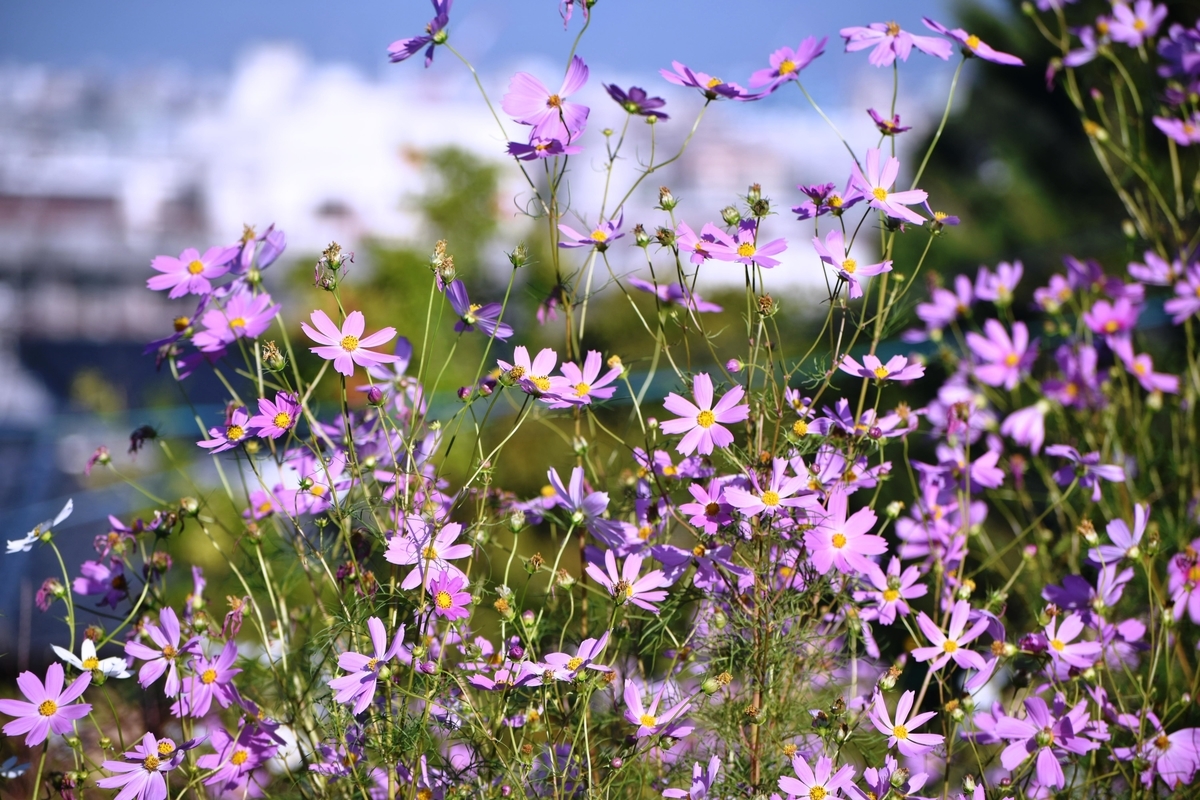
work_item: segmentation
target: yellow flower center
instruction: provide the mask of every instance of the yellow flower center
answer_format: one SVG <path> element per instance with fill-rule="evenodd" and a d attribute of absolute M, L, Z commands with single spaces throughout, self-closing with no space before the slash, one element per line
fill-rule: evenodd
<path fill-rule="evenodd" d="M 146 771 L 151 772 L 156 772 L 161 764 L 160 759 L 155 755 L 152 754 L 147 756 L 143 760 L 143 766 Z"/>
<path fill-rule="evenodd" d="M 578 397 L 586 396 L 591 391 L 591 386 L 584 382 L 580 382 L 573 387 Z"/>
<path fill-rule="evenodd" d="M 185 316 L 181 316 L 174 319 L 173 326 L 176 332 L 181 332 L 187 329 L 187 328 L 191 323 L 191 319 Z"/>
<path fill-rule="evenodd" d="M 187 271 L 193 275 L 197 275 L 203 272 L 206 266 L 199 260 L 192 260 L 187 266 Z"/>
<path fill-rule="evenodd" d="M 792 427 L 793 433 L 797 436 L 805 436 L 808 431 L 808 426 L 806 420 L 797 420 Z"/>
<path fill-rule="evenodd" d="M 359 348 L 359 337 L 347 335 L 342 338 L 340 345 L 343 350 L 347 352 L 352 352 Z"/>
<path fill-rule="evenodd" d="M 769 490 L 762 494 L 761 499 L 764 506 L 771 508 L 779 505 L 780 501 L 780 498 L 777 492 Z"/>
<path fill-rule="evenodd" d="M 655 716 L 647 714 L 643 714 L 639 719 L 639 721 L 643 726 L 651 728 L 655 727 L 657 723 L 657 720 Z"/>
<path fill-rule="evenodd" d="M 724 82 L 719 78 L 715 77 L 711 77 L 709 81 L 706 84 L 706 88 L 712 89 L 722 84 Z"/>
<path fill-rule="evenodd" d="M 886 24 L 886 35 L 894 37 L 900 33 L 901 29 L 898 23 L 893 21 Z"/>
<path fill-rule="evenodd" d="M 834 195 L 829 198 L 828 204 L 831 208 L 835 209 L 843 207 L 843 200 L 839 195 Z"/>
<path fill-rule="evenodd" d="M 1140 376 L 1144 375 L 1148 372 L 1147 367 L 1144 361 L 1139 361 L 1134 363 L 1133 369 L 1136 374 Z"/>
<path fill-rule="evenodd" d="M 842 262 L 842 269 L 849 274 L 855 274 L 857 267 L 856 259 L 848 258 Z"/>
<path fill-rule="evenodd" d="M 899 599 L 900 595 L 898 590 L 889 588 L 883 591 L 882 595 L 885 602 L 893 602 Z"/>
<path fill-rule="evenodd" d="M 323 496 L 326 491 L 326 487 L 320 484 L 314 484 L 309 490 L 312 495 L 319 497 Z"/>
<path fill-rule="evenodd" d="M 241 426 L 236 424 L 228 426 L 226 433 L 226 438 L 230 441 L 238 441 L 245 437 L 245 429 Z"/>
<path fill-rule="evenodd" d="M 95 657 L 91 657 L 82 661 L 82 667 L 86 670 L 92 670 L 96 669 L 99 665 L 99 660 Z"/>
<path fill-rule="evenodd" d="M 707 551 L 704 545 L 698 543 L 693 549 L 693 555 L 698 558 L 705 556 Z"/>
<path fill-rule="evenodd" d="M 1004 362 L 1005 366 L 1010 367 L 1015 367 L 1019 362 L 1019 356 L 1015 353 L 1010 353 L 1005 357 Z"/>
<path fill-rule="evenodd" d="M 944 652 L 948 653 L 952 653 L 956 652 L 958 648 L 958 643 L 954 640 L 948 639 L 943 643 L 943 648 Z"/>
<path fill-rule="evenodd" d="M 286 412 L 278 412 L 273 418 L 273 424 L 279 428 L 286 428 L 290 427 L 292 420 L 291 415 Z"/>
<path fill-rule="evenodd" d="M 248 751 L 244 749 L 237 749 L 230 759 L 231 763 L 236 766 L 239 766 L 245 763 L 249 757 Z"/>
<path fill-rule="evenodd" d="M 981 43 L 981 41 L 978 36 L 973 34 L 968 36 L 965 43 L 967 47 L 973 50 L 977 49 Z"/>
<path fill-rule="evenodd" d="M 1060 639 L 1055 638 L 1050 641 L 1050 645 L 1055 651 L 1062 652 L 1065 647 L 1065 643 Z"/>
<path fill-rule="evenodd" d="M 813 786 L 809 788 L 809 796 L 810 800 L 824 800 L 827 795 L 826 789 L 822 786 Z"/>
<path fill-rule="evenodd" d="M 1145 30 L 1147 27 L 1147 23 L 1142 19 L 1139 18 L 1134 20 L 1133 27 L 1135 30 L 1140 32 Z"/>
<path fill-rule="evenodd" d="M 160 755 L 169 755 L 175 751 L 176 747 L 172 741 L 164 739 L 158 743 L 157 749 Z"/>
<path fill-rule="evenodd" d="M 739 257 L 746 258 L 752 257 L 756 251 L 756 247 L 751 243 L 747 242 L 739 245 L 737 251 Z"/>
<path fill-rule="evenodd" d="M 215 669 L 209 668 L 202 673 L 201 678 L 202 683 L 209 685 L 215 682 L 217 678 L 217 673 Z"/>
<path fill-rule="evenodd" d="M 643 541 L 647 541 L 650 537 L 653 532 L 652 527 L 648 525 L 644 525 L 639 528 L 637 536 Z"/>
<path fill-rule="evenodd" d="M 438 592 L 435 597 L 435 602 L 438 608 L 445 610 L 451 608 L 453 604 L 453 601 L 452 597 L 448 591 L 443 590 Z"/>
<path fill-rule="evenodd" d="M 882 380 L 888 377 L 889 372 L 885 366 L 881 365 L 873 370 L 874 373 L 877 378 L 878 379 Z"/>
<path fill-rule="evenodd" d="M 697 424 L 701 427 L 706 429 L 711 427 L 716 422 L 714 413 L 710 410 L 702 410 L 697 417 Z"/>
<path fill-rule="evenodd" d="M 377 667 L 379 663 L 380 659 L 376 658 L 370 658 L 366 664 L 366 668 L 370 671 L 374 671 Z"/>
<path fill-rule="evenodd" d="M 847 539 L 845 535 L 839 532 L 834 534 L 831 539 L 831 542 L 834 547 L 840 549 L 846 545 Z"/>
<path fill-rule="evenodd" d="M 673 465 L 668 465 L 662 468 L 662 474 L 668 477 L 672 477 L 678 474 L 678 468 Z"/>
<path fill-rule="evenodd" d="M 526 372 L 525 368 L 515 364 L 509 371 L 509 378 L 514 381 L 518 381 L 522 379 Z"/>
<path fill-rule="evenodd" d="M 229 320 L 229 326 L 231 329 L 240 328 L 246 328 L 246 319 L 243 317 L 237 317 Z"/>
<path fill-rule="evenodd" d="M 170 645 L 168 645 L 163 648 L 161 652 L 163 657 L 167 659 L 174 659 L 177 654 L 176 648 Z"/>
<path fill-rule="evenodd" d="M 49 717 L 55 714 L 58 708 L 57 703 L 53 700 L 47 699 L 38 705 L 38 711 L 41 716 Z"/>
<path fill-rule="evenodd" d="M 591 233 L 590 238 L 594 241 L 601 243 L 606 242 L 609 237 L 607 232 L 601 229 L 597 229 Z"/>
<path fill-rule="evenodd" d="M 547 102 L 547 106 L 553 108 L 561 108 L 562 101 L 559 95 L 555 94 L 548 97 Z"/>
<path fill-rule="evenodd" d="M 797 68 L 796 63 L 789 59 L 786 59 L 779 64 L 778 71 L 779 75 L 784 76 L 796 72 Z"/>
<path fill-rule="evenodd" d="M 567 662 L 567 666 L 568 670 L 574 671 L 579 669 L 584 662 L 585 661 L 581 658 L 577 656 L 572 658 Z"/>
<path fill-rule="evenodd" d="M 556 491 L 552 485 L 544 485 L 541 490 L 540 493 L 543 498 L 551 498 L 556 495 Z"/>
<path fill-rule="evenodd" d="M 433 545 L 429 545 L 424 548 L 422 552 L 424 558 L 431 560 L 438 559 L 438 552 Z"/>
<path fill-rule="evenodd" d="M 893 735 L 898 739 L 906 739 L 908 736 L 908 732 L 906 728 L 902 725 L 896 725 L 893 729 Z"/>
<path fill-rule="evenodd" d="M 546 376 L 535 376 L 529 379 L 540 392 L 545 392 L 550 390 L 550 379 Z"/>
<path fill-rule="evenodd" d="M 877 200 L 882 202 L 886 201 L 888 194 L 887 190 L 881 187 L 877 187 L 872 190 L 872 194 Z"/>

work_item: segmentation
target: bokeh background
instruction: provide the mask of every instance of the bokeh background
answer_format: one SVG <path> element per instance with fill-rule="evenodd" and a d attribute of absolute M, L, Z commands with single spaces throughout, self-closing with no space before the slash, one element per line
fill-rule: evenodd
<path fill-rule="evenodd" d="M 425 1 L 329 3 L 312 0 L 199 3 L 46 1 L 0 4 L 0 530 L 15 539 L 73 498 L 76 512 L 59 531 L 71 568 L 92 554 L 92 538 L 108 531 L 110 513 L 128 521 L 146 507 L 136 491 L 110 474 L 83 475 L 89 454 L 105 444 L 120 471 L 167 498 L 206 490 L 203 464 L 189 486 L 153 446 L 127 454 L 130 431 L 148 424 L 176 451 L 190 456 L 200 432 L 180 390 L 142 349 L 191 308 L 144 289 L 154 255 L 236 241 L 245 226 L 284 228 L 290 245 L 265 280 L 294 323 L 319 303 L 310 276 L 319 251 L 333 239 L 356 254 L 346 290 L 373 326 L 390 324 L 417 339 L 428 278 L 425 264 L 436 240 L 446 237 L 472 293 L 496 300 L 509 276 L 504 251 L 526 240 L 536 260 L 519 278 L 512 303 L 518 343 L 559 344 L 560 329 L 538 329 L 533 311 L 552 286 L 541 230 L 521 212 L 521 189 L 501 139 L 465 68 L 443 49 L 427 71 L 418 60 L 388 65 L 388 43 L 420 32 L 431 14 Z M 1021 54 L 1030 66 L 1020 69 L 968 64 L 943 143 L 923 181 L 937 208 L 960 215 L 965 224 L 938 243 L 928 275 L 935 280 L 1002 260 L 1024 260 L 1027 293 L 1066 251 L 1118 264 L 1129 255 L 1117 208 L 1064 99 L 1045 84 L 1046 52 L 1014 3 L 941 0 L 844 0 L 839 3 L 695 0 L 602 0 L 580 52 L 592 68 L 584 99 L 593 109 L 584 146 L 599 153 L 603 128 L 624 118 L 600 84 L 638 85 L 666 98 L 672 119 L 658 126 L 660 148 L 679 143 L 701 106 L 697 96 L 667 84 L 657 73 L 674 59 L 743 84 L 773 50 L 811 35 L 831 37 L 827 53 L 805 72 L 805 84 L 853 146 L 861 150 L 878 140 L 865 109 L 888 106 L 892 74 L 842 51 L 839 28 L 891 18 L 920 33 L 922 14 L 965 25 L 1000 49 Z M 716 104 L 684 157 L 636 192 L 625 208 L 625 223 L 662 224 L 652 209 L 661 183 L 683 200 L 678 213 L 698 228 L 757 182 L 778 211 L 768 235 L 788 237 L 792 247 L 771 278 L 783 328 L 801 340 L 820 310 L 820 273 L 803 228 L 785 210 L 801 200 L 795 184 L 846 180 L 849 164 L 837 139 L 797 91 L 786 91 L 758 104 Z M 580 21 L 565 33 L 554 0 L 456 1 L 450 43 L 475 63 L 494 101 L 519 69 L 555 82 Z M 35 608 L 34 593 L 58 566 L 44 550 L 0 560 L 0 670 L 8 674 L 44 662 L 61 624 Z M 901 156 L 923 151 L 942 113 L 953 66 L 916 53 L 902 69 L 898 109 L 912 130 L 898 141 Z M 588 346 L 623 354 L 636 371 L 646 344 L 624 299 L 596 304 Z M 741 272 L 704 274 L 701 292 L 728 307 L 716 328 L 740 328 Z M 597 157 L 584 154 L 574 165 L 573 208 L 594 215 L 603 178 Z M 215 379 L 189 378 L 188 397 L 208 425 L 219 421 L 224 397 Z M 222 567 L 209 546 L 182 542 L 175 552 L 206 567 L 218 585 Z M 546 464 L 508 464 L 511 489 L 536 490 Z M 611 256 L 619 274 L 645 269 L 638 250 L 617 247 Z M 466 347 L 447 374 L 472 374 L 480 353 Z M 630 155 L 647 153 L 648 130 L 632 130 Z M 538 447 L 559 433 L 543 428 L 521 445 Z M 434 399 L 452 412 L 451 396 Z"/>

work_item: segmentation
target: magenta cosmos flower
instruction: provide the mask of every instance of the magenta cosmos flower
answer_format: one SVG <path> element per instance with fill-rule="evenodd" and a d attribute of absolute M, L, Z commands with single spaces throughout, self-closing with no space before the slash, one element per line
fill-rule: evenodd
<path fill-rule="evenodd" d="M 840 29 L 839 35 L 845 39 L 845 52 L 854 52 L 869 48 L 873 48 L 868 58 L 869 63 L 878 67 L 891 66 L 898 57 L 902 61 L 906 61 L 914 46 L 922 52 L 946 60 L 951 56 L 952 46 L 946 41 L 933 37 L 915 35 L 901 29 L 896 22 L 876 22 L 864 27 L 857 26 Z"/>
<path fill-rule="evenodd" d="M 839 365 L 841 370 L 855 376 L 882 381 L 886 380 L 909 381 L 917 379 L 923 376 L 925 372 L 925 366 L 915 362 L 910 364 L 906 357 L 898 355 L 893 357 L 885 364 L 875 355 L 866 354 L 861 365 L 847 353 Z"/>
<path fill-rule="evenodd" d="M 61 664 L 53 663 L 48 666 L 44 684 L 33 672 L 25 671 L 18 676 L 16 683 L 29 702 L 9 699 L 0 700 L 0 712 L 16 718 L 3 726 L 4 735 L 14 736 L 26 733 L 25 745 L 32 747 L 45 741 L 51 731 L 60 735 L 72 732 L 74 721 L 89 715 L 92 709 L 90 704 L 74 702 L 90 684 L 93 675 L 90 670 L 81 674 L 67 688 L 63 689 L 64 671 Z"/>
<path fill-rule="evenodd" d="M 654 604 L 666 599 L 667 593 L 664 589 L 672 583 L 661 570 L 653 570 L 643 576 L 638 577 L 645 557 L 637 553 L 627 556 L 619 571 L 617 566 L 616 557 L 611 549 L 605 552 L 605 569 L 594 563 L 587 564 L 586 571 L 594 580 L 608 591 L 618 605 L 628 602 L 656 614 L 660 611 Z"/>
<path fill-rule="evenodd" d="M 277 392 L 274 402 L 263 397 L 258 400 L 258 414 L 248 420 L 248 424 L 258 437 L 274 439 L 284 435 L 295 426 L 300 416 L 301 408 L 295 395 L 289 392 Z"/>
<path fill-rule="evenodd" d="M 1167 300 L 1164 304 L 1164 310 L 1171 315 L 1174 324 L 1179 325 L 1195 314 L 1200 314 L 1200 264 L 1193 264 L 1174 286 L 1176 297 Z"/>
<path fill-rule="evenodd" d="M 234 677 L 243 670 L 234 667 L 238 654 L 236 642 L 228 641 L 216 658 L 195 657 L 191 663 L 193 674 L 184 678 L 179 696 L 172 708 L 172 713 L 179 716 L 203 717 L 208 714 L 214 699 L 225 709 L 238 699 L 237 691 L 232 682 Z"/>
<path fill-rule="evenodd" d="M 633 679 L 626 679 L 623 695 L 626 707 L 624 714 L 627 721 L 638 726 L 636 737 L 639 739 L 660 734 L 681 739 L 693 730 L 693 726 L 685 724 L 680 718 L 690 704 L 690 699 L 685 699 L 662 711 L 657 710 L 667 686 L 665 682 L 648 705 L 643 704 L 641 690 Z"/>
<path fill-rule="evenodd" d="M 239 407 L 231 411 L 224 427 L 214 427 L 209 429 L 210 439 L 196 443 L 201 447 L 209 450 L 214 454 L 226 451 L 234 448 L 241 444 L 251 433 L 249 425 L 249 415 L 245 408 Z"/>
<path fill-rule="evenodd" d="M 881 153 L 877 147 L 867 151 L 865 173 L 856 162 L 852 178 L 853 185 L 867 197 L 869 206 L 883 212 L 888 216 L 920 225 L 925 222 L 925 218 L 906 207 L 926 202 L 927 192 L 918 189 L 896 192 L 890 191 L 899 173 L 899 160 L 890 155 L 880 168 Z"/>
<path fill-rule="evenodd" d="M 824 243 L 819 237 L 814 237 L 812 241 L 821 261 L 834 267 L 840 279 L 847 283 L 850 299 L 860 298 L 863 294 L 859 278 L 875 276 L 892 270 L 892 264 L 890 260 L 870 265 L 859 265 L 857 261 L 849 255 L 844 236 L 840 229 L 832 229 L 826 235 Z"/>
<path fill-rule="evenodd" d="M 386 561 L 399 565 L 414 565 L 401 584 L 401 589 L 410 590 L 422 585 L 428 586 L 435 573 L 450 572 L 465 579 L 464 573 L 449 562 L 471 556 L 472 550 L 471 544 L 456 544 L 463 527 L 458 523 L 449 523 L 436 530 L 434 525 L 419 517 L 407 517 L 402 529 L 391 537 L 383 557 Z"/>
<path fill-rule="evenodd" d="M 308 337 L 322 345 L 309 350 L 322 358 L 333 362 L 335 371 L 347 377 L 353 376 L 355 364 L 366 367 L 399 361 L 399 356 L 374 352 L 366 348 L 376 347 L 389 341 L 397 335 L 394 327 L 386 327 L 364 338 L 365 320 L 363 314 L 356 310 L 347 315 L 340 330 L 323 310 L 314 310 L 310 317 L 315 329 L 302 321 L 301 328 Z"/>
<path fill-rule="evenodd" d="M 586 125 L 589 109 L 581 104 L 567 101 L 567 97 L 579 91 L 587 81 L 589 74 L 588 68 L 580 56 L 574 56 L 567 70 L 562 86 L 557 93 L 552 93 L 536 77 L 521 71 L 511 78 L 509 90 L 502 99 L 501 105 L 504 111 L 521 124 L 532 126 L 531 136 L 558 140 L 568 144 L 579 137 Z"/>
<path fill-rule="evenodd" d="M 971 610 L 968 601 L 958 600 L 951 611 L 948 631 L 944 634 L 923 611 L 918 614 L 918 625 L 930 642 L 930 646 L 917 648 L 912 651 L 913 659 L 922 662 L 932 660 L 932 669 L 939 669 L 952 659 L 961 667 L 982 670 L 988 666 L 981 655 L 965 648 L 965 645 L 979 636 L 987 629 L 990 621 L 986 616 L 982 616 L 968 631 L 966 628 Z"/>
<path fill-rule="evenodd" d="M 591 638 L 586 639 L 581 643 L 575 656 L 560 652 L 550 653 L 544 656 L 543 662 L 553 670 L 556 680 L 571 681 L 578 677 L 583 669 L 589 669 L 601 672 L 612 672 L 611 668 L 595 662 L 600 658 L 608 642 L 610 633 L 606 631 L 599 639 Z"/>
<path fill-rule="evenodd" d="M 605 251 L 611 242 L 624 236 L 619 230 L 623 221 L 623 212 L 615 221 L 611 220 L 599 223 L 590 233 L 584 234 L 566 225 L 561 224 L 557 226 L 563 237 L 558 243 L 559 248 L 571 248 L 592 247 L 601 252 Z"/>
<path fill-rule="evenodd" d="M 816 520 L 815 526 L 806 531 L 804 536 L 810 559 L 819 573 L 824 575 L 834 568 L 845 574 L 856 574 L 869 572 L 876 564 L 867 557 L 885 553 L 887 549 L 886 541 L 882 537 L 867 533 L 877 521 L 877 515 L 867 506 L 847 518 L 848 496 L 844 489 L 839 486 L 829 493 L 824 514 L 818 511 L 811 514 Z"/>
<path fill-rule="evenodd" d="M 338 662 L 339 667 L 350 674 L 329 680 L 328 684 L 335 693 L 335 700 L 340 703 L 356 702 L 352 713 L 356 715 L 367 709 L 374 697 L 380 670 L 402 651 L 405 626 L 401 625 L 394 637 L 390 646 L 388 646 L 385 625 L 379 617 L 370 617 L 367 623 L 374 654 L 369 656 L 353 652 L 345 652 L 339 655 Z"/>
<path fill-rule="evenodd" d="M 223 308 L 210 308 L 200 320 L 206 329 L 196 333 L 192 341 L 203 352 L 218 352 L 239 338 L 255 339 L 265 332 L 281 306 L 271 304 L 271 297 L 265 293 L 254 296 L 246 291 L 239 291 L 229 296 Z"/>
<path fill-rule="evenodd" d="M 437 575 L 429 584 L 429 590 L 433 603 L 433 608 L 436 615 L 451 621 L 468 617 L 470 613 L 467 607 L 472 599 L 471 593 L 462 591 L 466 583 L 461 573 L 444 570 Z"/>
<path fill-rule="evenodd" d="M 728 82 L 702 72 L 694 71 L 680 62 L 673 60 L 672 65 L 674 72 L 664 69 L 660 69 L 660 74 L 668 81 L 674 84 L 687 87 L 698 88 L 708 101 L 722 99 L 738 99 L 747 95 L 744 89 L 736 83 Z"/>
<path fill-rule="evenodd" d="M 769 67 L 757 71 L 752 74 L 749 82 L 750 88 L 767 87 L 760 95 L 772 93 L 786 82 L 798 80 L 800 72 L 824 52 L 827 36 L 818 40 L 813 36 L 809 36 L 801 42 L 797 48 L 784 47 L 777 50 L 770 56 Z"/>
<path fill-rule="evenodd" d="M 875 694 L 870 720 L 878 731 L 889 737 L 888 742 L 889 749 L 895 747 L 905 756 L 918 757 L 944 742 L 944 736 L 936 734 L 924 734 L 912 733 L 915 729 L 936 716 L 936 712 L 924 712 L 910 717 L 915 696 L 914 691 L 905 691 L 897 703 L 894 720 L 888 713 L 886 704 L 880 692 Z"/>
<path fill-rule="evenodd" d="M 166 672 L 167 678 L 164 687 L 165 696 L 173 697 L 180 691 L 181 685 L 177 663 L 180 656 L 199 654 L 199 637 L 192 637 L 185 643 L 181 644 L 182 638 L 178 619 L 173 609 L 168 606 L 159 611 L 159 626 L 148 622 L 143 629 L 158 648 L 157 650 L 135 640 L 127 641 L 125 648 L 127 656 L 146 661 L 139 671 L 139 684 L 146 689 Z"/>
<path fill-rule="evenodd" d="M 707 490 L 696 483 L 689 484 L 688 489 L 695 502 L 681 504 L 679 508 L 680 512 L 690 516 L 689 523 L 700 528 L 710 535 L 715 534 L 719 528 L 732 522 L 732 506 L 726 501 L 721 487 L 714 479 Z"/>
<path fill-rule="evenodd" d="M 995 735 L 1011 742 L 1001 753 L 1001 764 L 1011 772 L 1031 756 L 1036 756 L 1036 777 L 1039 785 L 1049 788 L 1064 788 L 1066 781 L 1059 759 L 1059 754 L 1079 756 L 1098 748 L 1099 744 L 1080 735 L 1086 732 L 1091 722 L 1087 712 L 1087 701 L 1083 700 L 1067 712 L 1061 696 L 1055 700 L 1053 711 L 1042 698 L 1035 696 L 1025 699 L 1026 718 L 1022 719 L 1004 716 L 995 721 Z"/>
<path fill-rule="evenodd" d="M 732 388 L 713 406 L 713 382 L 707 373 L 700 373 L 693 377 L 694 403 L 674 393 L 669 393 L 664 402 L 664 408 L 680 418 L 661 422 L 660 429 L 667 434 L 685 434 L 675 450 L 686 456 L 698 450 L 703 455 L 710 455 L 715 447 L 727 447 L 734 442 L 734 435 L 723 425 L 741 422 L 749 417 L 749 404 L 739 404 L 744 395 L 744 389 L 739 385 Z"/>
<path fill-rule="evenodd" d="M 784 237 L 762 244 L 758 243 L 757 221 L 751 220 L 742 220 L 734 237 L 730 237 L 719 230 L 715 231 L 717 239 L 711 249 L 713 258 L 723 261 L 742 263 L 748 265 L 757 265 L 764 268 L 772 268 L 779 265 L 780 261 L 773 257 L 787 250 L 787 241 Z"/>
<path fill-rule="evenodd" d="M 427 25 L 425 35 L 397 40 L 388 47 L 389 62 L 398 63 L 411 57 L 427 46 L 425 53 L 425 65 L 427 69 L 432 63 L 436 45 L 446 43 L 447 35 L 445 29 L 449 21 L 448 17 L 453 0 L 431 0 L 436 15 Z"/>
<path fill-rule="evenodd" d="M 725 496 L 729 503 L 744 515 L 751 516 L 762 514 L 772 515 L 783 512 L 792 507 L 813 507 L 816 503 L 815 497 L 807 492 L 802 496 L 796 496 L 798 492 L 804 491 L 807 484 L 806 478 L 799 476 L 787 476 L 785 471 L 788 463 L 785 459 L 774 458 L 770 482 L 764 490 L 755 472 L 749 472 L 751 489 L 747 490 L 737 486 L 728 486 L 725 490 Z"/>
<path fill-rule="evenodd" d="M 974 375 L 981 382 L 991 386 L 1002 386 L 1007 390 L 1013 390 L 1020 380 L 1023 372 L 1027 370 L 1036 358 L 1036 350 L 1030 349 L 1028 330 L 1023 322 L 1014 323 L 1011 337 L 1000 322 L 994 319 L 987 319 L 984 325 L 984 336 L 974 332 L 967 332 L 967 344 L 971 351 L 982 363 L 975 366 Z"/>
<path fill-rule="evenodd" d="M 551 377 L 551 394 L 555 395 L 556 401 L 551 404 L 551 408 L 565 408 L 575 405 L 586 405 L 591 403 L 593 399 L 607 399 L 612 397 L 616 390 L 616 386 L 611 386 L 624 371 L 619 362 L 612 362 L 609 370 L 601 376 L 602 357 L 599 351 L 589 351 L 582 369 L 573 362 L 565 362 L 560 368 L 561 376 Z"/>
<path fill-rule="evenodd" d="M 167 796 L 167 785 L 164 773 L 171 771 L 180 765 L 187 751 L 199 744 L 201 740 L 192 740 L 179 747 L 169 738 L 158 739 L 150 732 L 144 735 L 143 740 L 130 751 L 124 753 L 122 760 L 105 760 L 102 765 L 103 769 L 114 774 L 97 781 L 97 787 L 109 789 L 123 787 L 114 800 L 165 800 Z"/>
<path fill-rule="evenodd" d="M 911 612 L 907 601 L 925 595 L 929 589 L 921 581 L 922 576 L 919 565 L 910 565 L 901 572 L 901 561 L 893 555 L 890 561 L 886 573 L 876 565 L 865 571 L 864 577 L 871 584 L 871 588 L 855 592 L 855 601 L 861 603 L 874 602 L 872 606 L 865 606 L 862 610 L 862 617 L 869 621 L 876 621 L 885 626 L 891 626 L 898 616 L 908 616 Z"/>
<path fill-rule="evenodd" d="M 1148 40 L 1153 39 L 1168 13 L 1167 5 L 1155 4 L 1150 0 L 1136 0 L 1132 8 L 1125 2 L 1114 2 L 1112 10 L 1112 17 L 1108 25 L 1108 34 L 1113 41 L 1120 42 L 1135 48 L 1140 47 Z"/>
<path fill-rule="evenodd" d="M 925 17 L 921 20 L 927 27 L 960 43 L 964 56 L 975 56 L 997 64 L 1023 66 L 1023 61 L 1015 56 L 997 51 L 974 35 L 962 29 L 948 29 L 940 23 Z"/>
<path fill-rule="evenodd" d="M 512 364 L 498 359 L 497 364 L 507 372 L 509 379 L 520 386 L 527 393 L 539 397 L 550 391 L 551 385 L 550 373 L 554 371 L 558 358 L 556 351 L 550 348 L 543 348 L 531 361 L 528 350 L 525 346 L 517 346 L 514 351 Z"/>
<path fill-rule="evenodd" d="M 818 757 L 815 768 L 809 766 L 803 757 L 798 754 L 791 759 L 795 776 L 781 776 L 778 781 L 779 788 L 792 797 L 802 800 L 834 800 L 843 796 L 843 791 L 849 794 L 856 792 L 852 782 L 856 769 L 848 764 L 833 772 L 833 760 L 825 756 Z"/>
<path fill-rule="evenodd" d="M 194 248 L 186 248 L 178 258 L 162 255 L 155 257 L 152 262 L 152 268 L 163 274 L 151 277 L 147 282 L 147 287 L 154 291 L 170 289 L 168 297 L 175 299 L 189 294 L 206 295 L 212 291 L 211 280 L 226 274 L 230 268 L 230 262 L 238 253 L 238 247 L 211 247 L 202 255 Z"/>
<path fill-rule="evenodd" d="M 1082 669 L 1092 667 L 1103 649 L 1099 642 L 1089 641 L 1074 641 L 1083 631 L 1085 626 L 1080 615 L 1074 613 L 1060 621 L 1056 618 L 1052 618 L 1046 627 L 1044 633 L 1048 646 L 1047 652 L 1055 662 L 1061 662 Z"/>

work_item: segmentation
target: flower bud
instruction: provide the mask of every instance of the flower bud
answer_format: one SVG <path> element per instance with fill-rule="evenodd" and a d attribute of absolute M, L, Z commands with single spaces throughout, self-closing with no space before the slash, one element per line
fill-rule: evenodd
<path fill-rule="evenodd" d="M 910 770 L 904 767 L 898 767 L 891 775 L 889 781 L 893 788 L 899 790 L 903 788 L 907 783 L 911 774 Z"/>
<path fill-rule="evenodd" d="M 437 665 L 431 661 L 422 661 L 419 667 L 420 672 L 427 675 L 434 675 L 437 671 Z"/>
<path fill-rule="evenodd" d="M 668 187 L 662 186 L 659 191 L 659 203 L 658 208 L 664 211 L 670 212 L 677 206 L 678 200 L 672 194 Z"/>
<path fill-rule="evenodd" d="M 515 534 L 524 529 L 526 525 L 526 515 L 524 511 L 520 509 L 515 509 L 509 516 L 507 525 L 510 531 Z"/>
<path fill-rule="evenodd" d="M 721 217 L 727 226 L 737 226 L 740 222 L 742 218 L 740 212 L 733 206 L 728 206 L 721 210 Z"/>
<path fill-rule="evenodd" d="M 670 247 L 674 245 L 676 241 L 676 234 L 673 229 L 665 227 L 659 227 L 656 231 L 655 238 L 663 247 Z"/>
<path fill-rule="evenodd" d="M 385 395 L 382 389 L 376 385 L 372 385 L 367 392 L 367 399 L 368 403 L 374 406 L 379 406 L 385 401 Z"/>
<path fill-rule="evenodd" d="M 702 684 L 702 690 L 706 695 L 710 696 L 716 693 L 721 688 L 719 683 L 714 677 L 708 677 Z"/>
<path fill-rule="evenodd" d="M 517 245 L 508 255 L 509 260 L 514 269 L 518 269 L 528 264 L 529 260 L 529 255 L 527 246 L 522 242 Z"/>
<path fill-rule="evenodd" d="M 651 241 L 651 238 L 645 230 L 644 226 L 639 223 L 633 228 L 633 234 L 635 243 L 638 247 L 647 248 Z"/>
<path fill-rule="evenodd" d="M 711 615 L 711 624 L 718 630 L 724 630 L 728 623 L 728 617 L 721 611 L 719 610 Z"/>
<path fill-rule="evenodd" d="M 469 401 L 473 392 L 472 386 L 462 386 L 457 391 L 458 398 L 463 401 Z"/>

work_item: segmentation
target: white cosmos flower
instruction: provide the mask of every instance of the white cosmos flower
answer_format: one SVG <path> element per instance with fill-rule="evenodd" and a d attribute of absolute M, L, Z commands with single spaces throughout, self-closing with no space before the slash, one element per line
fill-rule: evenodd
<path fill-rule="evenodd" d="M 109 678 L 123 679 L 132 676 L 127 667 L 127 662 L 121 657 L 98 658 L 94 641 L 84 638 L 81 647 L 81 654 L 79 658 L 69 651 L 56 645 L 52 647 L 58 656 L 65 662 L 82 671 L 97 671 Z"/>
<path fill-rule="evenodd" d="M 20 540 L 7 540 L 7 554 L 31 551 L 32 546 L 43 534 L 57 526 L 73 512 L 73 500 L 69 499 L 63 508 L 53 520 L 47 520 L 36 526 Z"/>

